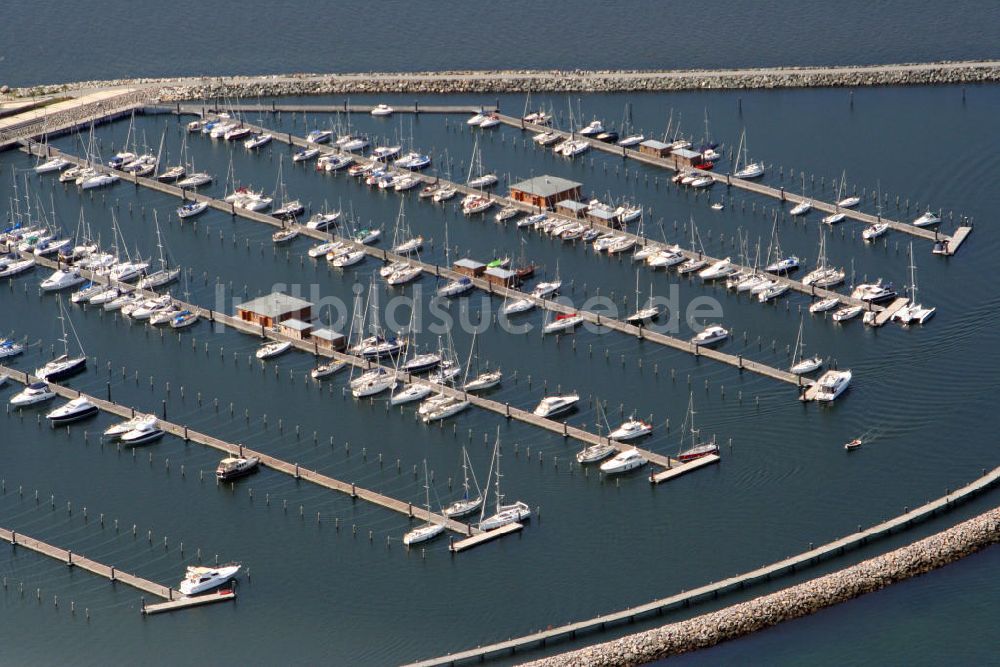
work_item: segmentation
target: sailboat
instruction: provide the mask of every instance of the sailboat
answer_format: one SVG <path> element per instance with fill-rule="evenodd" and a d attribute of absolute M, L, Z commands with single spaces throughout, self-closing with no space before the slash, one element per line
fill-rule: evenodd
<path fill-rule="evenodd" d="M 805 199 L 805 179 L 803 173 L 801 177 L 802 187 L 802 193 L 803 201 L 802 201 L 794 207 L 789 212 L 791 216 L 801 216 L 807 214 L 812 208 L 812 201 Z"/>
<path fill-rule="evenodd" d="M 691 441 L 689 447 L 679 452 L 677 457 L 680 461 L 685 463 L 709 455 L 719 453 L 719 448 L 713 435 L 712 441 L 704 442 L 699 441 L 699 430 L 695 428 L 694 418 L 695 414 L 693 403 L 693 392 L 690 394 L 688 412 L 684 422 L 690 422 L 690 431 Z M 682 425 L 681 434 L 682 440 L 681 447 L 683 447 L 683 438 L 686 424 Z"/>
<path fill-rule="evenodd" d="M 907 325 L 914 323 L 924 324 L 936 311 L 936 307 L 926 307 L 916 302 L 917 289 L 915 260 L 911 241 L 909 250 L 910 254 L 910 268 L 911 274 L 910 297 L 910 302 L 893 315 L 893 319 Z"/>
<path fill-rule="evenodd" d="M 794 351 L 793 350 L 792 364 L 789 371 L 797 375 L 802 375 L 810 373 L 819 369 L 823 366 L 823 358 L 817 355 L 810 358 L 803 357 L 804 347 L 803 334 L 804 320 L 800 320 L 800 325 Z"/>
<path fill-rule="evenodd" d="M 600 462 L 615 454 L 618 450 L 609 438 L 607 441 L 588 446 L 576 454 L 576 459 L 579 464 L 588 464 Z M 596 424 L 599 434 L 603 420 L 603 424 L 610 433 L 611 430 L 606 418 L 601 401 L 597 401 L 597 411 L 600 419 Z"/>
<path fill-rule="evenodd" d="M 39 380 L 48 381 L 57 381 L 72 376 L 85 370 L 87 358 L 71 321 L 70 326 L 81 355 L 77 357 L 70 357 L 66 326 L 66 322 L 68 318 L 60 297 L 59 304 L 59 318 L 62 328 L 62 338 L 64 353 L 55 359 L 48 362 L 40 368 L 36 369 L 34 374 Z"/>
<path fill-rule="evenodd" d="M 631 103 L 626 103 L 625 112 L 624 114 L 621 134 L 625 136 L 617 141 L 617 145 L 621 147 L 630 147 L 638 144 L 645 140 L 644 134 L 633 132 L 632 123 Z"/>
<path fill-rule="evenodd" d="M 636 275 L 636 311 L 632 314 L 626 317 L 624 321 L 629 324 L 639 325 L 640 324 L 646 324 L 659 317 L 660 313 L 660 307 L 653 303 L 654 298 L 652 284 L 650 282 L 649 297 L 645 306 L 640 307 L 639 275 L 637 270 Z"/>
<path fill-rule="evenodd" d="M 405 217 L 405 199 L 401 199 L 399 213 L 394 227 L 392 252 L 399 255 L 408 255 L 420 250 L 423 246 L 424 239 L 422 235 L 413 236 Z"/>
<path fill-rule="evenodd" d="M 346 361 L 335 359 L 327 359 L 319 364 L 311 370 L 310 374 L 313 379 L 318 380 L 330 376 L 347 367 Z M 327 310 L 328 318 L 328 326 L 332 328 L 332 314 L 331 309 L 329 306 Z M 356 296 L 354 306 L 356 314 L 358 303 Z M 352 331 L 348 331 L 348 340 L 350 340 Z M 352 329 L 354 322 L 354 318 L 352 318 Z"/>
<path fill-rule="evenodd" d="M 747 179 L 753 179 L 761 177 L 765 174 L 765 169 L 763 163 L 759 162 L 748 163 L 746 140 L 746 133 L 744 128 L 741 134 L 740 145 L 737 151 L 737 160 L 734 166 L 734 171 L 733 175 L 738 178 Z M 742 151 L 742 167 L 740 167 L 741 149 Z"/>
<path fill-rule="evenodd" d="M 164 251 L 160 230 L 156 216 L 156 212 L 154 209 L 154 223 L 157 235 L 160 269 L 141 278 L 137 284 L 138 289 L 152 289 L 169 284 L 177 280 L 181 272 L 181 267 L 169 267 Z"/>
<path fill-rule="evenodd" d="M 462 498 L 448 505 L 443 511 L 444 515 L 450 518 L 457 518 L 468 515 L 482 507 L 484 499 L 473 470 L 466 448 L 462 446 L 463 461 L 462 465 L 463 471 L 463 493 Z M 471 492 L 474 485 L 475 493 Z M 472 484 L 470 486 L 470 472 Z"/>
<path fill-rule="evenodd" d="M 679 265 L 677 270 L 680 275 L 696 272 L 708 265 L 708 260 L 692 257 Z M 689 220 L 689 224 L 691 231 L 691 252 L 696 253 L 698 257 L 702 257 L 704 253 L 704 249 L 701 245 L 700 237 L 697 232 L 695 223 L 692 216 Z"/>
<path fill-rule="evenodd" d="M 796 270 L 800 267 L 800 262 L 798 257 L 794 255 L 783 256 L 781 251 L 780 242 L 778 237 L 777 218 L 777 212 L 775 212 L 772 227 L 772 233 L 768 256 L 769 261 L 773 253 L 774 261 L 765 266 L 765 271 L 781 275 L 785 275 Z"/>
<path fill-rule="evenodd" d="M 818 287 L 829 288 L 837 285 L 843 282 L 846 278 L 846 274 L 844 270 L 829 266 L 827 262 L 825 235 L 824 230 L 821 229 L 818 255 L 816 260 L 817 264 L 816 268 L 805 275 L 802 279 L 802 283 L 807 286 L 814 285 Z"/>
<path fill-rule="evenodd" d="M 531 508 L 521 500 L 511 504 L 503 504 L 504 497 L 500 487 L 502 475 L 500 471 L 500 461 L 501 457 L 499 431 L 498 427 L 493 456 L 493 464 L 490 471 L 495 470 L 494 474 L 495 480 L 495 488 L 494 493 L 496 501 L 494 514 L 485 518 L 485 503 L 483 506 L 478 527 L 484 531 L 494 530 L 513 523 L 525 521 L 531 518 Z"/>
<path fill-rule="evenodd" d="M 846 218 L 846 214 L 840 211 L 841 203 L 848 200 L 841 198 L 842 191 L 845 185 L 846 173 L 845 171 L 841 181 L 838 185 L 837 201 L 835 203 L 835 208 L 833 213 L 823 218 L 822 222 L 829 225 L 833 225 L 842 221 Z"/>
<path fill-rule="evenodd" d="M 471 188 L 484 189 L 491 187 L 497 184 L 498 178 L 496 174 L 491 172 L 484 173 L 481 156 L 481 151 L 478 145 L 478 134 L 475 139 L 472 157 L 470 161 L 469 171 L 466 185 Z"/>
<path fill-rule="evenodd" d="M 430 540 L 444 532 L 445 528 L 444 523 L 429 521 L 421 525 L 406 533 L 403 538 L 403 544 L 409 546 Z M 429 478 L 427 468 L 427 463 L 425 458 L 424 462 L 425 493 L 426 495 L 425 508 L 430 515 Z"/>

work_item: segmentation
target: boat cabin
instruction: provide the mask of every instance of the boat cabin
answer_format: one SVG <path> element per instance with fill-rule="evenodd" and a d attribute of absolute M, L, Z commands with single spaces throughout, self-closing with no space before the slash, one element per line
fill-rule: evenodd
<path fill-rule="evenodd" d="M 509 194 L 511 198 L 517 201 L 528 204 L 538 209 L 551 210 L 560 202 L 567 200 L 580 200 L 582 196 L 582 184 L 559 177 L 543 175 L 510 185 Z"/>

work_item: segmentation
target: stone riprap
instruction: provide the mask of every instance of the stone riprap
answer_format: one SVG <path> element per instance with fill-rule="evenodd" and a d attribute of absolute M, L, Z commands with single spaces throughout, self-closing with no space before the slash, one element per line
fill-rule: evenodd
<path fill-rule="evenodd" d="M 1000 507 L 987 512 L 947 530 L 891 552 L 870 559 L 848 568 L 763 596 L 707 614 L 582 649 L 528 663 L 531 667 L 614 666 L 639 665 L 671 656 L 708 647 L 761 630 L 785 621 L 809 615 L 829 606 L 849 600 L 943 566 L 1000 541 Z"/>

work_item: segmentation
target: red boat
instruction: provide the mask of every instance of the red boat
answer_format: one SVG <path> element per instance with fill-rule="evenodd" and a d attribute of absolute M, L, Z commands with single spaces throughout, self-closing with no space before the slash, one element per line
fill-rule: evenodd
<path fill-rule="evenodd" d="M 695 165 L 695 168 L 701 170 L 711 170 L 714 168 L 714 164 L 711 162 L 702 162 Z"/>
<path fill-rule="evenodd" d="M 683 463 L 689 462 L 711 454 L 719 454 L 719 448 L 714 439 L 712 442 L 700 444 L 685 451 L 680 453 L 677 458 Z"/>

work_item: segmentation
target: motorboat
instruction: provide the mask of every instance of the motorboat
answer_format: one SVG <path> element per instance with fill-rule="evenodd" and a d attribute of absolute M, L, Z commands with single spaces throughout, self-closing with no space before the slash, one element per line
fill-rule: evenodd
<path fill-rule="evenodd" d="M 764 303 L 783 295 L 789 291 L 790 287 L 788 283 L 779 283 L 775 281 L 770 281 L 770 284 L 763 290 L 757 293 L 757 295 L 759 302 Z"/>
<path fill-rule="evenodd" d="M 142 276 L 149 267 L 148 262 L 138 261 L 124 261 L 113 265 L 107 274 L 108 278 L 113 281 L 124 282 L 130 282 Z"/>
<path fill-rule="evenodd" d="M 181 581 L 178 588 L 184 596 L 193 596 L 217 588 L 232 581 L 237 575 L 241 567 L 238 563 L 214 568 L 197 566 L 188 566 L 185 578 Z"/>
<path fill-rule="evenodd" d="M 114 169 L 121 169 L 126 164 L 134 160 L 138 157 L 136 153 L 128 151 L 124 151 L 118 153 L 107 162 L 108 166 Z"/>
<path fill-rule="evenodd" d="M 584 322 L 583 318 L 578 314 L 559 314 L 550 322 L 544 325 L 542 332 L 545 334 L 559 333 L 572 330 Z"/>
<path fill-rule="evenodd" d="M 223 458 L 218 465 L 216 471 L 216 476 L 219 481 L 229 481 L 252 474 L 258 471 L 260 462 L 258 457 L 251 456 L 247 457 L 241 456 Z"/>
<path fill-rule="evenodd" d="M 842 208 L 851 208 L 855 207 L 860 203 L 861 199 L 856 196 L 850 196 L 840 200 L 836 203 L 837 207 Z"/>
<path fill-rule="evenodd" d="M 300 200 L 290 200 L 292 201 L 283 202 L 281 206 L 273 211 L 273 216 L 285 220 L 293 219 L 303 214 L 305 209 Z"/>
<path fill-rule="evenodd" d="M 699 346 L 709 345 L 723 341 L 729 337 L 729 332 L 724 327 L 717 325 L 710 325 L 691 339 L 691 342 Z"/>
<path fill-rule="evenodd" d="M 26 407 L 48 401 L 56 397 L 56 395 L 48 386 L 45 382 L 36 382 L 27 385 L 25 388 L 15 394 L 10 398 L 9 403 L 14 407 Z"/>
<path fill-rule="evenodd" d="M 725 258 L 714 263 L 710 266 L 700 271 L 698 275 L 705 282 L 727 277 L 738 270 L 733 265 L 730 258 Z"/>
<path fill-rule="evenodd" d="M 16 356 L 24 352 L 24 346 L 9 339 L 0 339 L 0 359 Z"/>
<path fill-rule="evenodd" d="M 652 433 L 653 427 L 650 423 L 637 419 L 633 417 L 611 432 L 609 435 L 611 439 L 623 442 L 633 440 L 647 435 Z"/>
<path fill-rule="evenodd" d="M 156 441 L 164 435 L 164 431 L 159 426 L 156 418 L 151 418 L 142 421 L 135 425 L 133 429 L 121 435 L 120 440 L 123 444 L 136 446 Z"/>
<path fill-rule="evenodd" d="M 806 214 L 812 209 L 812 205 L 811 201 L 802 201 L 790 210 L 789 214 L 792 216 L 801 216 Z"/>
<path fill-rule="evenodd" d="M 883 284 L 881 278 L 874 283 L 863 283 L 856 286 L 852 292 L 851 297 L 857 299 L 870 303 L 879 303 L 891 300 L 898 295 L 892 284 Z"/>
<path fill-rule="evenodd" d="M 255 353 L 256 358 L 263 360 L 274 358 L 286 352 L 291 349 L 292 345 L 291 341 L 271 341 L 260 346 Z"/>
<path fill-rule="evenodd" d="M 484 112 L 480 112 L 475 114 L 466 120 L 466 124 L 469 126 L 478 126 L 488 117 Z"/>
<path fill-rule="evenodd" d="M 328 377 L 347 367 L 347 363 L 345 361 L 337 360 L 331 360 L 320 364 L 311 370 L 310 374 L 312 378 L 316 380 Z"/>
<path fill-rule="evenodd" d="M 888 223 L 882 222 L 877 222 L 864 229 L 862 233 L 863 239 L 866 241 L 872 241 L 886 233 L 889 228 Z"/>
<path fill-rule="evenodd" d="M 575 408 L 580 399 L 579 394 L 572 394 L 548 396 L 543 398 L 533 412 L 537 416 L 545 418 L 551 418 L 566 413 Z"/>
<path fill-rule="evenodd" d="M 316 157 L 320 154 L 320 149 L 313 147 L 311 148 L 301 148 L 295 151 L 292 157 L 292 162 L 295 163 L 308 161 Z"/>
<path fill-rule="evenodd" d="M 317 130 L 319 129 L 311 131 L 306 138 L 307 143 L 318 144 L 328 143 L 331 139 L 333 134 L 332 131 L 326 130 Z"/>
<path fill-rule="evenodd" d="M 72 357 L 68 354 L 64 354 L 48 362 L 43 366 L 35 370 L 34 374 L 39 380 L 57 381 L 69 377 L 85 370 L 87 360 L 86 356 Z"/>
<path fill-rule="evenodd" d="M 46 418 L 50 420 L 53 426 L 66 424 L 82 420 L 98 414 L 100 408 L 85 397 L 82 396 L 71 400 L 59 407 L 46 414 Z"/>
<path fill-rule="evenodd" d="M 850 441 L 844 445 L 844 449 L 848 451 L 852 451 L 861 447 L 863 443 L 862 439 L 857 438 Z"/>
<path fill-rule="evenodd" d="M 60 171 L 70 166 L 72 163 L 64 158 L 58 157 L 54 157 L 43 163 L 37 165 L 33 170 L 38 174 L 55 172 Z"/>
<path fill-rule="evenodd" d="M 595 119 L 586 126 L 579 130 L 579 134 L 586 137 L 595 136 L 605 131 L 605 130 L 600 120 Z"/>
<path fill-rule="evenodd" d="M 380 161 L 385 161 L 392 158 L 401 153 L 402 147 L 401 145 L 392 145 L 390 146 L 379 146 L 373 149 L 371 156 L 373 160 Z"/>
<path fill-rule="evenodd" d="M 394 111 L 393 107 L 383 103 L 380 103 L 373 108 L 370 112 L 370 115 L 378 117 L 383 117 L 392 115 Z"/>
<path fill-rule="evenodd" d="M 250 151 L 255 150 L 270 143 L 274 136 L 270 134 L 265 133 L 263 134 L 256 134 L 249 138 L 243 142 L 243 147 Z"/>
<path fill-rule="evenodd" d="M 488 114 L 485 119 L 480 122 L 478 126 L 482 129 L 487 129 L 498 126 L 501 122 L 499 118 L 496 114 Z"/>
<path fill-rule="evenodd" d="M 315 212 L 305 224 L 306 228 L 319 231 L 326 231 L 336 225 L 342 214 L 339 210 L 331 213 Z"/>
<path fill-rule="evenodd" d="M 932 226 L 941 223 L 941 217 L 929 210 L 926 210 L 922 215 L 912 221 L 913 226 L 922 227 Z"/>
<path fill-rule="evenodd" d="M 639 144 L 645 140 L 645 136 L 641 134 L 633 134 L 620 139 L 617 141 L 617 145 L 621 147 L 631 147 Z"/>
<path fill-rule="evenodd" d="M 56 291 L 74 287 L 87 281 L 76 269 L 68 268 L 57 270 L 47 278 L 40 283 L 40 288 L 44 291 Z"/>
<path fill-rule="evenodd" d="M 643 456 L 637 449 L 633 448 L 620 452 L 609 460 L 600 465 L 600 470 L 608 475 L 624 473 L 639 468 L 648 464 L 648 459 Z"/>
<path fill-rule="evenodd" d="M 849 386 L 852 378 L 852 374 L 850 370 L 838 371 L 840 370 L 828 370 L 818 381 L 818 389 L 815 395 L 815 400 L 823 402 L 832 402 L 842 394 Z"/>
<path fill-rule="evenodd" d="M 170 325 L 172 329 L 179 329 L 191 326 L 198 322 L 198 315 L 188 310 L 183 310 L 176 314 L 176 316 L 171 320 Z"/>
<path fill-rule="evenodd" d="M 843 322 L 851 320 L 861 314 L 864 310 L 862 306 L 853 305 L 855 306 L 848 306 L 841 308 L 833 313 L 832 318 L 835 322 Z"/>
<path fill-rule="evenodd" d="M 300 232 L 300 228 L 294 224 L 276 231 L 272 235 L 272 242 L 277 245 L 290 242 L 298 236 Z"/>
<path fill-rule="evenodd" d="M 381 229 L 364 228 L 357 231 L 352 237 L 355 241 L 364 245 L 371 245 L 377 242 L 381 237 Z"/>
<path fill-rule="evenodd" d="M 188 175 L 176 183 L 177 186 L 183 189 L 195 189 L 212 183 L 213 178 L 210 174 L 203 172 L 197 172 Z"/>
<path fill-rule="evenodd" d="M 102 435 L 112 441 L 117 440 L 123 435 L 134 430 L 143 423 L 150 421 L 155 422 L 155 418 L 151 415 L 141 414 L 136 414 L 134 417 L 114 424 L 106 428 Z"/>
<path fill-rule="evenodd" d="M 836 212 L 822 218 L 822 223 L 829 225 L 833 225 L 842 222 L 846 218 L 846 214 L 841 212 Z"/>
<path fill-rule="evenodd" d="M 653 269 L 662 268 L 666 268 L 680 264 L 686 261 L 684 255 L 677 251 L 672 249 L 664 249 L 658 251 L 646 260 L 646 265 Z"/>
<path fill-rule="evenodd" d="M 781 258 L 769 264 L 765 267 L 765 271 L 782 275 L 795 271 L 800 268 L 800 259 L 796 256 L 792 255 L 784 258 Z"/>

